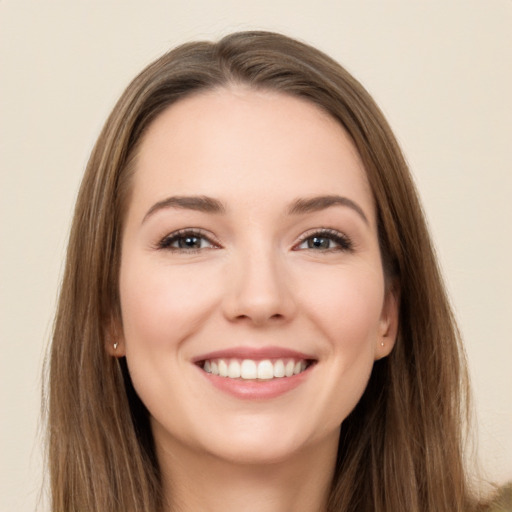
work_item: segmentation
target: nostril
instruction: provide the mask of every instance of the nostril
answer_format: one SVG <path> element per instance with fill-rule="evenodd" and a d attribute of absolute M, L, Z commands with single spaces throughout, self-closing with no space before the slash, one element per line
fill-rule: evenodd
<path fill-rule="evenodd" d="M 255 314 L 241 314 L 236 316 L 235 320 L 243 321 L 247 321 L 253 323 L 257 325 L 262 325 L 268 322 L 277 322 L 285 320 L 286 316 L 280 313 L 277 313 L 268 315 L 263 312 L 253 313 Z"/>

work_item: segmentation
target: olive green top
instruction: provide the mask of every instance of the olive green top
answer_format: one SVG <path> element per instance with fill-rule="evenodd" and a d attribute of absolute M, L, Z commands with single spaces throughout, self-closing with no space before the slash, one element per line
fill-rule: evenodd
<path fill-rule="evenodd" d="M 499 489 L 497 494 L 490 504 L 488 508 L 485 508 L 485 512 L 512 512 L 512 482 Z"/>

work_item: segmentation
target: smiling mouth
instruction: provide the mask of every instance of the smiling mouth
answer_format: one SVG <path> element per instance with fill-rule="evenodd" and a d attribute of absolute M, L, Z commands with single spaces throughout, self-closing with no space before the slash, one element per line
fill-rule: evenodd
<path fill-rule="evenodd" d="M 297 375 L 303 372 L 316 362 L 314 360 L 304 359 L 285 358 L 256 360 L 252 359 L 224 358 L 216 358 L 214 359 L 206 359 L 197 363 L 200 368 L 205 372 L 214 375 L 230 379 L 253 380 L 262 380 L 266 381 L 274 379 L 278 379 Z"/>

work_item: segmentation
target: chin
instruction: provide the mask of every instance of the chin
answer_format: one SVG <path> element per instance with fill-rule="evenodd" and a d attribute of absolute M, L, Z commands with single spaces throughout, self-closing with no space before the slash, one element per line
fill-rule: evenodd
<path fill-rule="evenodd" d="M 280 438 L 274 435 L 270 438 L 262 437 L 258 439 L 235 439 L 231 438 L 228 445 L 210 446 L 208 450 L 210 454 L 218 459 L 232 464 L 258 466 L 259 465 L 275 465 L 292 461 L 308 450 L 307 444 L 290 442 L 290 439 Z"/>
<path fill-rule="evenodd" d="M 328 453 L 336 453 L 339 439 L 339 425 L 335 424 L 330 429 L 326 426 L 319 429 L 308 423 L 302 418 L 283 418 L 267 417 L 264 415 L 239 419 L 232 425 L 223 424 L 209 430 L 206 443 L 200 449 L 219 459 L 235 464 L 248 465 L 264 465 L 285 463 L 302 457 L 306 457 L 313 451 L 324 450 Z"/>

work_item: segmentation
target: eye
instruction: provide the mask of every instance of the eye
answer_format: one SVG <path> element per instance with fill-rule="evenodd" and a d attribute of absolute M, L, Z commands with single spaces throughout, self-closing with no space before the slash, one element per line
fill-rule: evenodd
<path fill-rule="evenodd" d="M 310 250 L 322 252 L 343 251 L 353 251 L 353 245 L 349 237 L 335 230 L 329 229 L 323 229 L 312 232 L 306 233 L 302 238 L 299 244 L 294 247 L 294 250 Z"/>
<path fill-rule="evenodd" d="M 162 249 L 179 252 L 186 252 L 191 253 L 206 249 L 219 248 L 218 244 L 214 243 L 210 238 L 200 231 L 196 230 L 180 230 L 170 234 L 165 237 L 158 243 L 157 248 Z"/>

